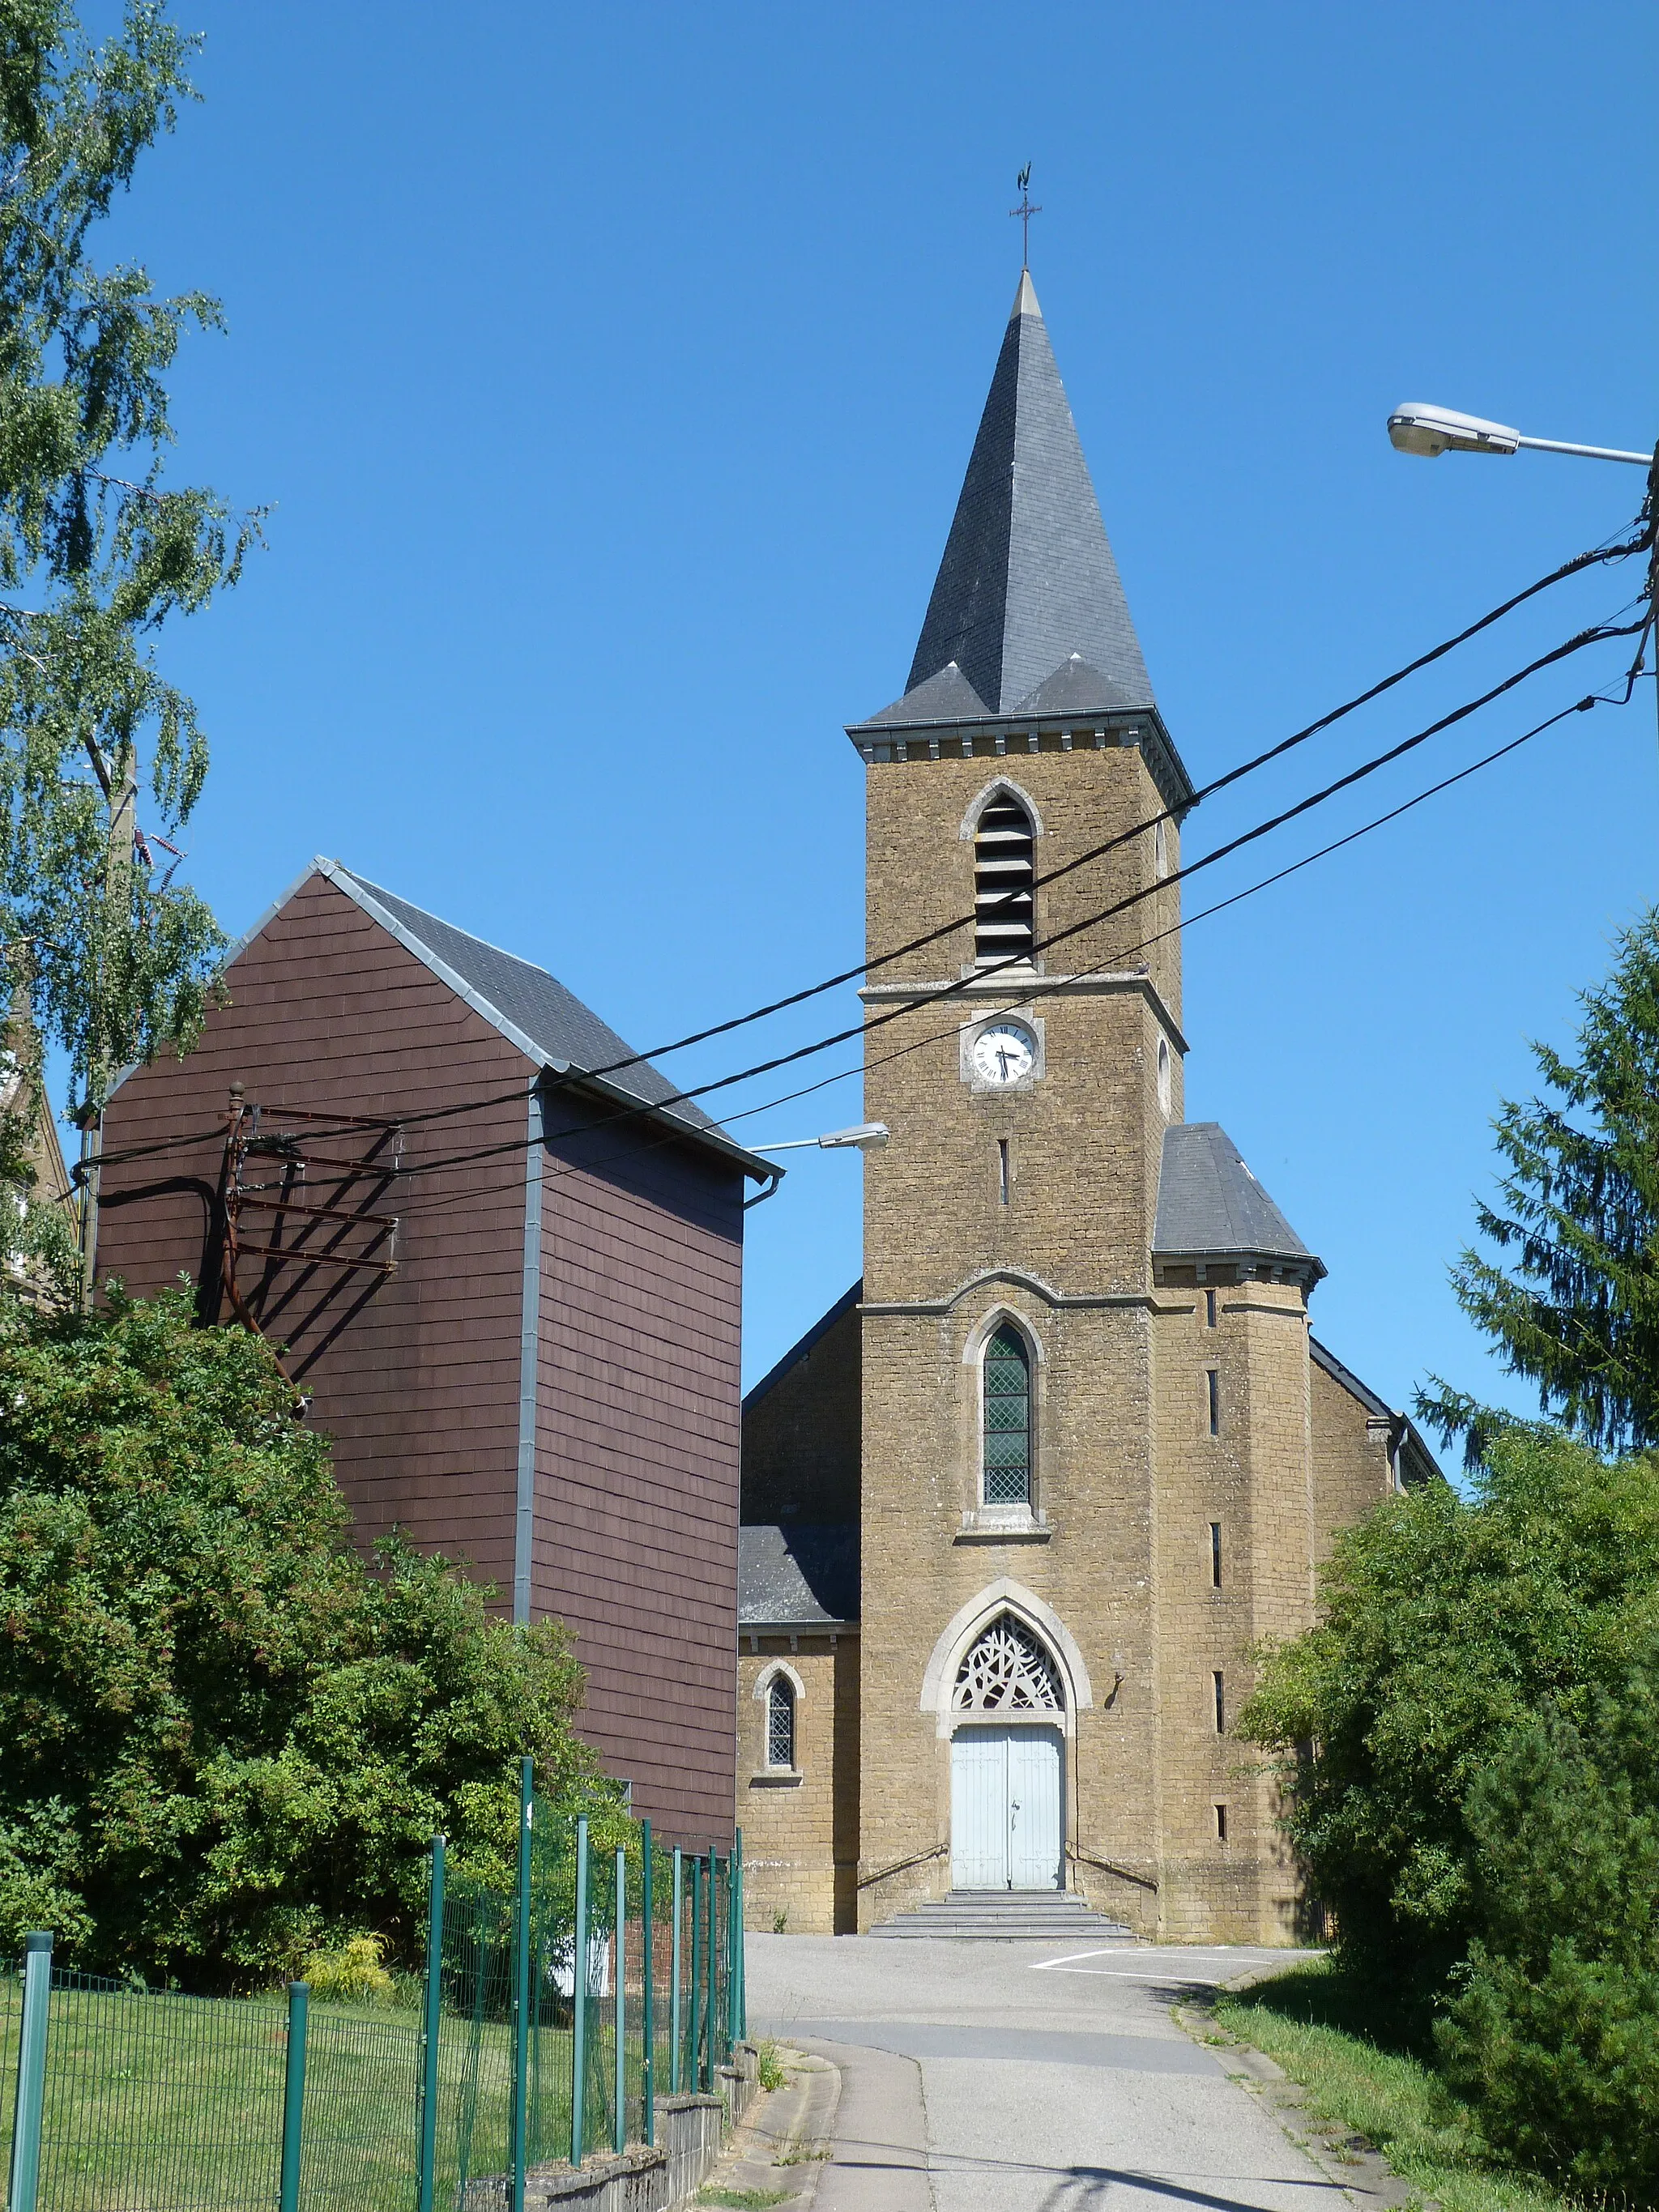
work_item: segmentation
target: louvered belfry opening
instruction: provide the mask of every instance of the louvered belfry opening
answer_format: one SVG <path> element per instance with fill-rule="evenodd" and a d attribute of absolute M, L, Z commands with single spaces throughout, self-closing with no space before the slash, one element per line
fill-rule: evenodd
<path fill-rule="evenodd" d="M 1018 799 L 1002 792 L 992 799 L 982 813 L 975 838 L 975 957 L 977 963 L 1030 958 L 1035 934 L 1034 892 L 1034 830 L 1031 819 Z"/>

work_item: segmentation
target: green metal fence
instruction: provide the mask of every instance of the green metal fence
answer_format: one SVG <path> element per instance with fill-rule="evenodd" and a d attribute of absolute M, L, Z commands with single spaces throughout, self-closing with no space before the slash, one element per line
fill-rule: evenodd
<path fill-rule="evenodd" d="M 25 1976 L 0 1972 L 0 2146 L 9 2145 L 3 2204 L 15 2212 L 522 2212 L 527 2172 L 655 2138 L 663 2097 L 711 2089 L 744 2029 L 741 1858 L 663 1849 L 641 1822 L 596 1846 L 586 1821 L 560 1814 L 532 1794 L 526 1762 L 517 1883 L 510 1893 L 455 1875 L 434 1838 L 426 1971 L 419 2003 L 399 2008 L 321 2002 L 301 1983 L 265 1999 L 217 2000 L 147 1992 L 53 1967 L 49 1939 L 31 1937 Z"/>

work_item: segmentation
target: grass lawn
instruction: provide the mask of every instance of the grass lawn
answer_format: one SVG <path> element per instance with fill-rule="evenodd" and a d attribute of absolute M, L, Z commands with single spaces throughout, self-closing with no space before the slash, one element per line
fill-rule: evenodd
<path fill-rule="evenodd" d="M 269 2212 L 277 2195 L 286 2047 L 286 2003 L 279 1997 L 221 2001 L 119 1992 L 107 1987 L 55 1989 L 51 2001 L 42 2151 L 42 2206 L 49 2212 Z M 313 2002 L 307 2055 L 301 2198 L 315 2212 L 410 2212 L 416 2170 L 422 2036 L 417 2012 Z M 472 2023 L 446 2014 L 438 2047 L 437 2199 L 454 2203 L 461 2162 L 471 2176 L 501 2173 L 507 2164 L 513 2069 L 512 2034 L 504 2022 Z M 532 2162 L 566 2157 L 570 2144 L 570 2031 L 535 2029 L 530 2054 Z M 17 1979 L 0 1974 L 0 2212 L 3 2212 L 19 2014 Z M 602 2015 L 592 2037 L 587 2120 L 590 2148 L 608 2140 L 615 2037 Z M 629 2052 L 629 2106 L 637 2111 L 641 2054 Z M 669 2076 L 666 2047 L 659 2049 L 663 2081 Z"/>
<path fill-rule="evenodd" d="M 1219 2027 L 1270 2057 L 1306 2092 L 1310 2117 L 1339 2123 L 1381 2149 L 1395 2172 L 1449 2212 L 1563 2212 L 1572 2202 L 1547 2185 L 1481 2161 L 1472 2115 L 1425 2064 L 1407 2051 L 1389 2047 L 1362 1990 L 1325 1960 L 1310 1962 L 1239 1995 L 1218 1997 L 1214 2014 Z"/>

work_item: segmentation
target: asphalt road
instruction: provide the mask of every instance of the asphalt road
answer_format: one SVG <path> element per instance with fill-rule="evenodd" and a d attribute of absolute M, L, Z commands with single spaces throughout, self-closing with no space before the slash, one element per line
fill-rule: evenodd
<path fill-rule="evenodd" d="M 1175 2024 L 1167 2008 L 1185 1995 L 1284 1954 L 1122 1946 L 1076 1952 L 1039 1945 L 751 1936 L 747 1940 L 750 2033 L 771 2034 L 830 2057 L 843 2074 L 832 2162 L 820 2172 L 814 2212 L 1348 2212 L 1342 2192 L 1292 2142 L 1256 2100 Z"/>

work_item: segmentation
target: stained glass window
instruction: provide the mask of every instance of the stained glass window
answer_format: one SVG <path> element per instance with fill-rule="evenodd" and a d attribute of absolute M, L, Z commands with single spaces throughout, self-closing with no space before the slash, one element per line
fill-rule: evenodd
<path fill-rule="evenodd" d="M 983 1502 L 988 1504 L 1030 1503 L 1031 1457 L 1030 1394 L 1029 1354 L 1017 1329 L 1006 1324 L 999 1328 L 987 1346 L 984 1357 Z"/>
<path fill-rule="evenodd" d="M 768 1690 L 767 1713 L 767 1764 L 773 1768 L 793 1769 L 794 1763 L 795 1702 L 793 1686 L 788 1676 L 781 1672 L 774 1675 Z"/>

